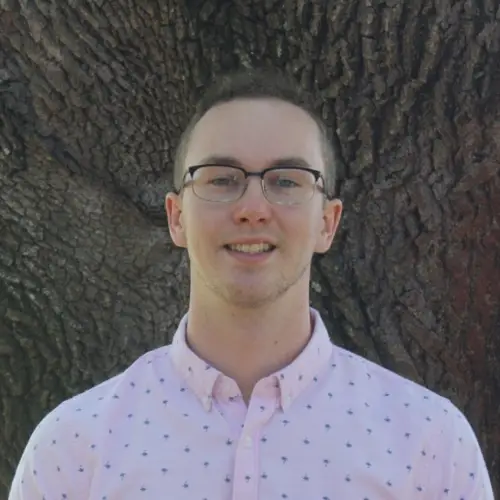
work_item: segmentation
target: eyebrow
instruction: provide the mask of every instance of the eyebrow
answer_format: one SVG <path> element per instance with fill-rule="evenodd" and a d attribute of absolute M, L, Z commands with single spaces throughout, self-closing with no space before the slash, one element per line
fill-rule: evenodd
<path fill-rule="evenodd" d="M 271 164 L 265 168 L 278 167 L 284 167 L 288 166 L 293 167 L 299 167 L 312 169 L 311 165 L 304 159 L 300 157 L 286 157 L 282 158 L 279 158 L 271 162 Z M 226 156 L 213 155 L 204 158 L 199 164 L 217 164 L 223 166 L 233 166 L 242 168 L 244 167 L 243 163 L 234 157 Z"/>

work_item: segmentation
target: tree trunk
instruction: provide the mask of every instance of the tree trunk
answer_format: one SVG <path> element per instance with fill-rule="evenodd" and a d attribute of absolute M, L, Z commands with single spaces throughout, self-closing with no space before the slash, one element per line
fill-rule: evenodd
<path fill-rule="evenodd" d="M 338 188 L 346 207 L 342 227 L 333 251 L 313 263 L 312 300 L 330 327 L 334 341 L 450 398 L 464 411 L 479 436 L 496 491 L 500 493 L 500 370 L 500 225 L 500 124 L 499 120 L 500 50 L 500 2 L 405 0 L 374 3 L 370 0 L 286 0 L 238 0 L 234 2 L 187 0 L 121 2 L 96 0 L 2 0 L 0 6 L 0 499 L 4 499 L 16 465 L 34 425 L 57 403 L 121 371 L 145 351 L 168 342 L 187 304 L 187 257 L 170 243 L 163 208 L 176 142 L 191 113 L 193 101 L 215 72 L 269 63 L 284 68 L 317 96 L 317 106 L 328 126 L 337 130 L 345 163 Z"/>

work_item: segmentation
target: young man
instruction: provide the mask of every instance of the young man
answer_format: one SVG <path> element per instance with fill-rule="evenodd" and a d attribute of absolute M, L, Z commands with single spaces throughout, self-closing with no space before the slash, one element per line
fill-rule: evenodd
<path fill-rule="evenodd" d="M 335 155 L 324 128 L 291 83 L 262 73 L 228 77 L 207 93 L 182 139 L 175 167 L 176 192 L 166 196 L 166 208 L 172 241 L 188 250 L 191 268 L 189 310 L 177 329 L 172 344 L 145 354 L 121 374 L 61 404 L 42 421 L 32 435 L 17 469 L 9 500 L 119 500 L 172 498 L 178 500 L 336 499 L 363 500 L 415 499 L 494 500 L 489 477 L 476 437 L 462 414 L 447 400 L 368 361 L 331 344 L 320 314 L 309 306 L 310 265 L 313 254 L 326 252 L 332 243 L 342 212 L 342 203 L 333 197 Z"/>

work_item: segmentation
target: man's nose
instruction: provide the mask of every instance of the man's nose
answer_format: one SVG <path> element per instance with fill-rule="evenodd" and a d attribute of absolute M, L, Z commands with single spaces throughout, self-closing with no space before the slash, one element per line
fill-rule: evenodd
<path fill-rule="evenodd" d="M 269 202 L 264 195 L 260 178 L 251 176 L 247 180 L 247 184 L 245 192 L 242 196 L 236 203 L 234 213 L 235 218 L 237 222 L 258 223 L 262 223 L 268 220 L 270 217 L 272 210 Z"/>

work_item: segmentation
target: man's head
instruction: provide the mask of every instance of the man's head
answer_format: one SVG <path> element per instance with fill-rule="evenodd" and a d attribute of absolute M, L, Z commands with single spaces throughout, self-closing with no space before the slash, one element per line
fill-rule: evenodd
<path fill-rule="evenodd" d="M 313 253 L 324 253 L 330 246 L 339 223 L 342 203 L 332 197 L 335 181 L 335 157 L 324 127 L 307 106 L 307 101 L 292 84 L 281 78 L 265 73 L 229 75 L 209 90 L 197 107 L 195 114 L 182 138 L 176 161 L 175 181 L 177 192 L 167 194 L 166 206 L 172 238 L 177 245 L 188 249 L 191 265 L 191 295 L 203 296 L 209 294 L 241 307 L 258 307 L 290 293 L 307 299 L 311 260 Z"/>
<path fill-rule="evenodd" d="M 242 71 L 230 74 L 224 75 L 209 87 L 195 106 L 195 111 L 188 124 L 181 136 L 174 160 L 174 188 L 179 191 L 185 172 L 185 160 L 192 132 L 196 125 L 208 110 L 219 104 L 237 99 L 275 98 L 296 105 L 311 116 L 318 128 L 319 136 L 325 168 L 325 190 L 328 198 L 334 197 L 337 174 L 337 168 L 340 161 L 340 155 L 336 147 L 337 142 L 336 133 L 332 130 L 331 137 L 324 123 L 317 115 L 314 110 L 311 96 L 305 92 L 294 82 L 281 73 L 267 70 L 259 71 Z"/>

